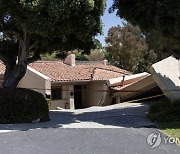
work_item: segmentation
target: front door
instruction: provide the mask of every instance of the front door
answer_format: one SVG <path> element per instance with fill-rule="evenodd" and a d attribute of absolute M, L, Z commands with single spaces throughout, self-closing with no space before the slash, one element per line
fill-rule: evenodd
<path fill-rule="evenodd" d="M 81 109 L 82 107 L 82 85 L 74 85 L 74 95 L 75 109 Z"/>

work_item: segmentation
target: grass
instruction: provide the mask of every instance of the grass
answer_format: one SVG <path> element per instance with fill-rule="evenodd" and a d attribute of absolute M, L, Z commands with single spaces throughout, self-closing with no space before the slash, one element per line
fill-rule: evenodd
<path fill-rule="evenodd" d="M 153 121 L 157 123 L 157 126 L 160 130 L 162 132 L 168 136 L 174 138 L 179 138 L 180 140 L 180 99 L 176 100 L 172 102 L 166 98 L 162 98 L 150 104 L 150 107 L 148 117 Z"/>
<path fill-rule="evenodd" d="M 162 132 L 168 136 L 171 137 L 175 138 L 179 138 L 180 140 L 180 122 L 166 122 L 164 123 L 158 123 L 158 127 L 160 130 Z M 180 144 L 180 143 L 178 144 L 179 146 Z"/>

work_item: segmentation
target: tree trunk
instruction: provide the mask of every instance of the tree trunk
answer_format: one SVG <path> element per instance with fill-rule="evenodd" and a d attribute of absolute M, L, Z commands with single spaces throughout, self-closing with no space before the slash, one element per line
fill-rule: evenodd
<path fill-rule="evenodd" d="M 6 68 L 4 76 L 3 88 L 16 88 L 19 82 L 24 76 L 26 72 L 27 68 L 27 64 L 19 64 L 17 65 L 16 65 L 13 67 L 6 65 Z"/>
<path fill-rule="evenodd" d="M 9 55 L 5 57 L 2 58 L 4 58 L 3 61 L 6 66 L 6 68 L 4 76 L 3 88 L 16 88 L 18 85 L 19 81 L 23 78 L 26 73 L 27 69 L 27 65 L 32 62 L 37 60 L 40 59 L 40 50 L 39 52 L 35 52 L 33 56 L 28 58 L 28 53 L 36 46 L 37 42 L 38 41 L 36 41 L 30 45 L 30 39 L 27 35 L 26 31 L 24 29 L 24 38 L 21 40 L 19 40 L 19 50 L 18 55 Z"/>

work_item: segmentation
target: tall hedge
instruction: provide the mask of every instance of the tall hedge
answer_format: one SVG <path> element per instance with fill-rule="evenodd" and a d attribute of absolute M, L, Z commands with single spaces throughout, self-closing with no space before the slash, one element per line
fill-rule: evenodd
<path fill-rule="evenodd" d="M 176 100 L 172 102 L 166 98 L 162 98 L 164 99 L 160 99 L 159 101 L 155 102 L 150 105 L 149 113 L 148 115 L 151 120 L 158 122 L 180 122 L 180 99 Z"/>
<path fill-rule="evenodd" d="M 0 123 L 28 123 L 33 121 L 37 119 L 40 119 L 41 122 L 49 120 L 49 112 L 48 105 L 46 100 L 42 94 L 28 89 L 16 88 L 18 89 L 0 89 Z"/>

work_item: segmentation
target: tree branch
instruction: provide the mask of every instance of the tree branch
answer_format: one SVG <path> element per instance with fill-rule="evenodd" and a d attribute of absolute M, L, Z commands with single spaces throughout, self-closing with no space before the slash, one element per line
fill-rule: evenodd
<path fill-rule="evenodd" d="M 7 34 L 11 34 L 10 35 L 12 34 L 16 36 L 17 38 L 22 39 L 23 39 L 19 32 L 18 31 L 10 30 L 5 30 L 3 31 Z"/>
<path fill-rule="evenodd" d="M 37 42 L 36 40 L 27 50 L 27 52 L 28 52 L 34 48 L 36 46 Z"/>
<path fill-rule="evenodd" d="M 19 45 L 20 43 L 21 48 L 23 48 L 24 44 L 23 40 L 19 40 Z"/>
<path fill-rule="evenodd" d="M 40 54 L 42 52 L 39 51 L 37 52 L 35 52 L 33 56 L 29 58 L 28 57 L 27 64 L 29 64 L 33 62 L 41 59 Z"/>
<path fill-rule="evenodd" d="M 1 52 L 0 53 L 0 59 L 4 64 L 7 60 L 7 57 L 3 56 Z"/>
<path fill-rule="evenodd" d="M 27 32 L 24 30 L 23 29 L 24 33 L 24 42 L 26 45 L 27 41 L 26 43 L 27 39 Z"/>

